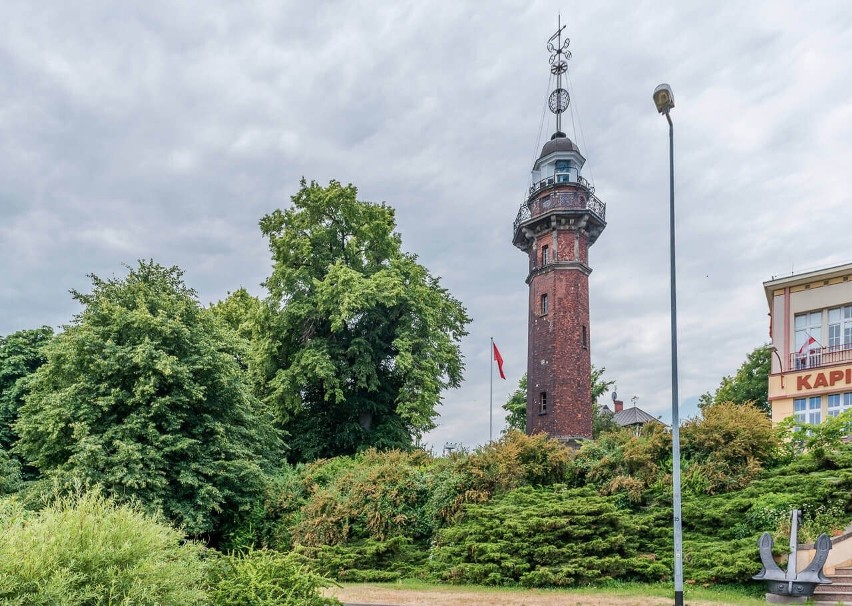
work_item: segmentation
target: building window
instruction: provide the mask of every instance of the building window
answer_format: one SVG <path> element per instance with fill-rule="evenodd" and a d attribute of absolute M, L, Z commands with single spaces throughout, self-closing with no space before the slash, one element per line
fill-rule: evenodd
<path fill-rule="evenodd" d="M 549 249 L 547 245 L 542 246 L 541 255 L 541 262 L 542 266 L 547 265 L 549 262 Z"/>
<path fill-rule="evenodd" d="M 547 392 L 541 392 L 540 395 L 540 401 L 539 399 L 540 409 L 539 414 L 543 415 L 547 413 L 547 407 L 548 403 L 547 398 Z"/>
<path fill-rule="evenodd" d="M 584 325 L 582 327 L 582 348 L 587 350 L 588 344 L 587 331 L 587 327 Z"/>
<path fill-rule="evenodd" d="M 548 294 L 542 294 L 540 300 L 540 311 L 541 315 L 547 315 L 549 307 L 548 306 Z"/>
<path fill-rule="evenodd" d="M 842 309 L 840 308 L 836 308 L 828 310 L 828 345 L 831 350 L 835 350 L 839 349 L 842 343 L 841 329 Z"/>
<path fill-rule="evenodd" d="M 794 319 L 795 333 L 794 351 L 796 352 L 796 369 L 811 368 L 821 364 L 822 316 L 822 311 L 817 311 L 801 314 L 797 314 Z"/>
<path fill-rule="evenodd" d="M 831 394 L 827 396 L 827 418 L 839 416 L 842 407 L 841 394 Z"/>
<path fill-rule="evenodd" d="M 806 398 L 800 398 L 794 400 L 794 415 L 796 422 L 805 423 L 806 421 L 806 406 L 807 402 Z"/>
<path fill-rule="evenodd" d="M 845 306 L 843 309 L 843 338 L 844 348 L 848 348 L 852 347 L 852 306 Z"/>
<path fill-rule="evenodd" d="M 807 422 L 811 424 L 819 424 L 821 421 L 822 397 L 820 396 L 809 397 L 808 404 L 808 409 Z"/>
<path fill-rule="evenodd" d="M 835 351 L 852 348 L 852 305 L 828 309 L 828 342 L 827 344 L 831 351 Z"/>
<path fill-rule="evenodd" d="M 827 418 L 836 417 L 848 410 L 852 410 L 852 393 L 846 393 L 842 394 L 832 394 L 827 397 Z"/>

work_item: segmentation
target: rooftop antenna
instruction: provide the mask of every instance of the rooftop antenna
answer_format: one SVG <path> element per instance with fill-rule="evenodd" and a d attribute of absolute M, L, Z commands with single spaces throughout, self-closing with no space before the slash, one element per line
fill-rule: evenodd
<path fill-rule="evenodd" d="M 568 91 L 562 87 L 562 75 L 566 73 L 568 68 L 568 61 L 572 56 L 569 50 L 570 39 L 566 38 L 563 44 L 562 39 L 562 33 L 566 26 L 561 26 L 561 14 L 558 14 L 558 30 L 548 39 L 547 50 L 551 53 L 549 61 L 551 74 L 556 75 L 556 88 L 550 95 L 548 104 L 550 109 L 556 116 L 556 132 L 552 138 L 567 136 L 562 132 L 561 121 L 561 114 L 567 110 L 570 100 Z"/>

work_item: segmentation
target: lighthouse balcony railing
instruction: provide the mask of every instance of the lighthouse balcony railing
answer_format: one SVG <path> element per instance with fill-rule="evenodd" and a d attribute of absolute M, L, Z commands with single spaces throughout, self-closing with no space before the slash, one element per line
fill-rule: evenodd
<path fill-rule="evenodd" d="M 554 210 L 566 210 L 589 211 L 599 217 L 601 221 L 605 221 L 606 205 L 589 190 L 585 191 L 556 192 L 525 201 L 521 205 L 513 225 L 514 232 L 516 232 L 521 224 L 528 220 Z"/>
<path fill-rule="evenodd" d="M 578 175 L 574 172 L 560 172 L 542 179 L 532 184 L 529 189 L 529 193 L 531 194 L 550 187 L 571 183 L 578 184 L 590 193 L 594 193 L 594 186 L 587 180 L 583 177 Z"/>
<path fill-rule="evenodd" d="M 837 345 L 812 349 L 806 352 L 797 352 L 790 354 L 790 369 L 795 370 L 801 370 L 817 368 L 836 364 L 852 362 L 852 344 L 839 344 Z"/>

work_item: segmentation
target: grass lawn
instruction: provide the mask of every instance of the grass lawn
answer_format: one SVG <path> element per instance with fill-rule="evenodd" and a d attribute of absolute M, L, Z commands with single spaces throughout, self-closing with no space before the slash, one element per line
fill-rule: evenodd
<path fill-rule="evenodd" d="M 660 606 L 673 603 L 673 590 L 671 586 L 662 584 L 616 584 L 598 588 L 554 589 L 489 588 L 476 586 L 462 586 L 431 584 L 415 581 L 404 581 L 399 583 L 367 584 L 349 584 L 327 589 L 324 594 L 335 596 L 343 602 L 353 604 L 376 604 L 402 606 L 553 606 L 569 604 L 580 606 Z M 688 606 L 714 606 L 729 605 L 758 606 L 766 603 L 763 598 L 749 597 L 735 590 L 685 587 L 685 601 Z"/>

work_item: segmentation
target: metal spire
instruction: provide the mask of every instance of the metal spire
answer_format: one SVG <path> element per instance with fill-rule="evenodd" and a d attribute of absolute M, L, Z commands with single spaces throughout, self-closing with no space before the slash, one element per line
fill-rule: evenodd
<path fill-rule="evenodd" d="M 551 54 L 549 61 L 551 66 L 550 71 L 557 77 L 557 87 L 549 96 L 549 108 L 556 116 L 556 129 L 558 135 L 565 136 L 561 129 L 561 114 L 568 108 L 570 101 L 568 91 L 562 87 L 562 75 L 567 72 L 568 65 L 567 60 L 571 58 L 571 52 L 567 49 L 571 42 L 567 37 L 563 44 L 561 37 L 566 26 L 561 26 L 561 13 L 558 17 L 558 30 L 548 39 L 547 48 Z"/>

